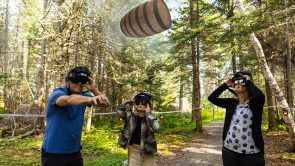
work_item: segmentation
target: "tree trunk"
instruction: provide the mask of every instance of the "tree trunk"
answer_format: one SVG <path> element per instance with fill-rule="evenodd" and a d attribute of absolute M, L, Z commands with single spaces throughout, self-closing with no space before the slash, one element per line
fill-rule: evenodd
<path fill-rule="evenodd" d="M 97 67 L 97 81 L 96 81 L 98 85 L 98 89 L 102 92 L 103 92 L 102 85 L 102 70 L 103 64 L 102 66 L 103 62 L 103 46 L 104 40 L 102 36 L 102 34 L 98 41 L 97 46 L 98 44 L 98 50 Z M 99 34 L 101 34 L 103 32 L 101 19 L 102 18 L 98 17 L 98 22 L 96 27 L 95 27 Z"/>
<path fill-rule="evenodd" d="M 98 48 L 99 53 L 98 51 L 97 66 L 97 71 L 96 69 L 97 75 L 96 82 L 98 86 L 98 88 L 102 93 L 102 81 L 101 83 L 102 79 L 101 81 L 102 69 L 102 64 L 101 66 L 102 62 L 102 49 L 100 45 Z"/>
<path fill-rule="evenodd" d="M 292 77 L 291 72 L 292 74 L 292 65 L 291 60 L 292 54 L 291 49 L 292 49 L 290 36 L 291 36 L 289 29 L 288 17 L 289 17 L 287 12 L 286 15 L 286 29 L 287 47 L 286 64 L 286 94 L 288 103 L 290 107 L 293 107 L 293 103 L 292 88 L 292 80 L 291 82 Z M 284 1 L 287 8 L 287 4 L 286 0 Z"/>
<path fill-rule="evenodd" d="M 196 109 L 196 127 L 197 131 L 201 131 L 202 133 L 203 129 L 202 124 L 201 105 L 201 95 L 200 78 L 200 47 L 199 49 L 200 43 L 200 39 L 198 36 L 197 41 L 197 60 L 196 77 L 197 87 L 196 85 L 197 93 L 197 99 L 196 104 L 197 102 Z M 197 2 L 197 7 L 198 5 L 198 0 Z"/>
<path fill-rule="evenodd" d="M 86 132 L 89 132 L 91 128 L 92 118 L 93 109 L 92 107 L 90 108 L 86 111 L 87 113 L 86 128 Z M 90 65 L 90 70 L 94 72 L 95 66 L 98 58 L 97 57 L 97 52 L 96 48 L 94 48 L 92 54 L 91 54 L 92 56 L 89 61 Z M 76 45 L 76 58 L 78 57 L 79 41 L 78 43 L 80 33 L 79 33 L 81 30 L 81 25 L 80 23 L 80 28 L 78 33 Z M 92 32 L 92 39 L 94 39 L 94 36 Z M 75 61 L 77 61 L 76 59 Z M 94 29 L 93 30 L 94 32 Z"/>
<path fill-rule="evenodd" d="M 23 58 L 22 73 L 22 77 L 28 81 L 29 81 L 29 50 L 30 42 L 26 39 L 24 39 L 22 46 L 23 44 L 23 52 L 22 50 Z"/>
<path fill-rule="evenodd" d="M 105 86 L 105 93 L 108 98 L 109 99 L 110 99 L 111 91 L 110 93 L 111 84 L 110 86 L 111 81 L 110 70 L 109 64 L 107 64 L 105 68 L 105 73 L 104 74 L 106 75 Z"/>
<path fill-rule="evenodd" d="M 93 108 L 91 107 L 92 108 L 87 108 L 86 115 L 87 115 L 86 118 L 86 130 L 85 128 L 87 134 L 90 130 L 91 129 L 92 117 Z"/>
<path fill-rule="evenodd" d="M 22 4 L 20 4 L 19 7 L 19 12 L 17 18 L 16 27 L 15 38 L 14 42 L 15 41 L 14 51 L 12 61 L 11 63 L 14 64 L 16 64 L 15 67 L 12 67 L 12 74 L 10 74 L 14 77 L 15 77 L 14 73 L 15 73 L 16 68 L 20 67 L 19 64 L 20 64 L 19 61 L 19 35 L 22 34 L 21 30 L 20 25 L 22 25 L 21 20 L 22 20 L 21 16 L 22 18 Z"/>
<path fill-rule="evenodd" d="M 271 89 L 275 96 L 278 102 L 282 109 L 283 114 L 283 118 L 285 122 L 289 132 L 289 136 L 291 144 L 291 150 L 295 150 L 295 125 L 294 120 L 292 116 L 291 111 L 286 99 L 285 99 L 284 95 L 281 90 L 271 72 L 266 61 L 266 59 L 261 44 L 254 33 L 255 32 L 251 32 L 249 38 L 253 45 L 262 71 L 265 78 L 269 84 L 271 88 Z M 241 14 L 244 14 L 243 0 L 237 0 L 238 7 Z"/>
<path fill-rule="evenodd" d="M 77 26 L 79 25 L 79 29 L 76 31 L 78 31 L 76 35 L 75 48 L 75 64 L 79 64 L 80 67 L 79 60 L 82 59 L 80 54 L 80 50 L 83 50 L 79 47 L 81 47 L 81 44 L 80 43 L 82 42 L 81 39 L 82 41 L 81 36 L 82 38 L 81 34 L 82 28 L 83 23 L 82 20 L 80 20 Z M 93 33 L 94 29 L 92 29 L 92 40 L 93 38 Z M 91 64 L 92 67 L 93 65 L 93 68 L 91 68 L 91 71 L 93 71 L 94 65 Z M 95 61 L 90 61 L 90 63 L 95 63 Z M 95 54 L 94 51 L 93 53 Z"/>
<path fill-rule="evenodd" d="M 6 6 L 5 23 L 4 41 L 4 49 L 3 66 L 3 73 L 8 74 L 8 58 L 9 44 L 8 46 L 9 38 L 9 20 L 9 0 L 6 0 Z M 4 103 L 4 110 L 7 110 L 8 104 L 7 83 L 7 79 L 8 78 L 4 79 L 3 91 Z"/>
<path fill-rule="evenodd" d="M 46 59 L 46 55 L 45 57 L 46 51 L 46 39 L 45 28 L 45 24 L 43 24 L 42 35 L 41 50 L 39 63 L 38 72 L 37 88 L 36 92 L 37 92 L 36 96 L 37 100 L 38 103 L 36 103 L 38 106 L 38 112 L 35 113 L 39 114 L 45 114 L 45 111 L 42 105 L 43 105 L 44 101 L 43 100 L 45 92 L 45 77 Z M 46 21 L 46 11 L 48 4 L 48 0 L 44 0 L 43 2 L 43 6 L 44 22 Z M 39 125 L 42 126 L 45 124 L 45 118 L 40 118 L 38 122 Z"/>
<path fill-rule="evenodd" d="M 236 65 L 236 56 L 234 52 L 233 51 L 232 60 L 232 65 L 233 71 L 233 75 L 237 72 Z"/>
<path fill-rule="evenodd" d="M 231 39 L 230 45 L 231 47 L 232 63 L 232 69 L 233 75 L 237 72 L 237 68 L 236 55 L 237 55 L 235 47 L 236 46 L 235 41 L 235 39 L 233 35 L 234 30 L 234 26 L 231 24 L 233 24 L 231 20 L 231 19 L 234 15 L 234 11 L 232 10 L 233 6 L 233 2 L 231 1 L 227 1 L 227 6 L 226 4 L 228 12 L 227 15 L 227 19 L 230 20 L 229 27 L 230 28 L 229 31 L 229 35 Z"/>
<path fill-rule="evenodd" d="M 196 121 L 196 130 L 198 131 L 202 131 L 202 121 L 200 105 L 200 96 L 199 77 L 199 64 L 198 66 L 199 49 L 198 44 L 199 46 L 199 42 L 198 41 L 196 45 L 195 39 L 193 36 L 191 39 L 191 54 L 192 54 L 193 80 L 192 100 L 192 121 Z M 197 22 L 197 18 L 199 14 L 198 7 L 198 0 L 197 0 L 196 4 L 197 10 L 198 11 L 194 12 L 194 5 L 193 0 L 190 0 L 190 23 L 191 29 Z M 196 46 L 197 44 L 197 48 L 196 50 Z M 195 14 L 196 12 L 196 16 Z"/>
<path fill-rule="evenodd" d="M 183 92 L 184 86 L 183 88 L 184 84 L 183 86 L 183 79 L 181 75 L 180 78 L 179 85 L 180 83 L 179 88 L 179 111 L 184 111 L 183 108 Z"/>
<path fill-rule="evenodd" d="M 119 83 L 117 84 L 118 88 L 118 104 L 121 104 L 123 101 L 123 84 L 121 83 Z"/>
<path fill-rule="evenodd" d="M 111 99 L 112 107 L 112 111 L 115 111 L 116 109 L 117 104 L 118 106 L 117 100 L 118 96 L 116 95 L 118 94 L 117 90 L 116 86 L 117 88 L 117 84 L 113 77 L 114 77 L 112 73 L 113 72 L 110 72 L 112 77 L 111 82 L 111 89 L 112 87 L 111 92 Z"/>
<path fill-rule="evenodd" d="M 268 131 L 275 131 L 277 128 L 277 124 L 275 116 L 275 110 L 273 106 L 274 106 L 272 94 L 271 89 L 268 83 L 267 84 L 267 80 L 265 80 L 266 94 L 267 99 L 268 113 L 268 122 L 269 120 L 268 127 Z"/>
<path fill-rule="evenodd" d="M 239 64 L 239 70 L 244 70 L 243 54 L 242 49 L 242 44 L 240 40 L 238 40 L 238 50 Z"/>
<path fill-rule="evenodd" d="M 99 56 L 100 56 L 99 61 L 99 70 L 100 68 L 98 75 L 99 73 L 100 81 L 99 79 L 100 83 L 100 87 L 99 87 L 102 93 L 103 93 L 105 84 L 105 82 L 108 82 L 105 79 L 105 67 L 106 69 L 105 58 L 104 50 L 103 47 L 105 46 L 101 46 L 101 52 Z"/>

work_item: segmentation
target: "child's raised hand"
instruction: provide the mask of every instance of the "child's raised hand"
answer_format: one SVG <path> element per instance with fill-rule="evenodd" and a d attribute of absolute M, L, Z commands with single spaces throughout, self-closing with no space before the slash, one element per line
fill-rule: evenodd
<path fill-rule="evenodd" d="M 147 104 L 145 111 L 146 112 L 151 112 L 151 109 L 148 103 Z"/>

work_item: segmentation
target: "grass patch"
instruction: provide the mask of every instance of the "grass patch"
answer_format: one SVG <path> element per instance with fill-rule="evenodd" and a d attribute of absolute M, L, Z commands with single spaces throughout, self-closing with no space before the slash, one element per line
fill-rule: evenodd
<path fill-rule="evenodd" d="M 126 155 L 118 154 L 116 155 L 112 155 L 103 157 L 100 159 L 95 161 L 91 161 L 84 164 L 86 166 L 122 166 L 123 163 L 126 159 L 127 161 L 127 153 Z"/>

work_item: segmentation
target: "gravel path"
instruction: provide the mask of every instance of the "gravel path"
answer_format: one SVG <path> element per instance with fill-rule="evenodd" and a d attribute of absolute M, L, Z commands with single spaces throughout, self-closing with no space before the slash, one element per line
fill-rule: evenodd
<path fill-rule="evenodd" d="M 207 133 L 204 137 L 200 138 L 196 138 L 189 142 L 184 144 L 182 149 L 174 151 L 173 150 L 173 154 L 166 156 L 158 156 L 158 162 L 157 162 L 159 166 L 222 166 L 221 150 L 222 144 L 222 139 L 221 137 L 223 125 L 223 121 L 219 121 L 215 122 L 205 125 L 204 127 Z"/>

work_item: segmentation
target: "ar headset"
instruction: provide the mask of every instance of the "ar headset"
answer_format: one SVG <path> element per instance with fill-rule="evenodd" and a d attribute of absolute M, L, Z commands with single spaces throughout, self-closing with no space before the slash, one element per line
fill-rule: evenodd
<path fill-rule="evenodd" d="M 90 71 L 87 67 L 83 67 L 79 66 L 80 67 L 76 67 L 70 70 L 67 75 L 65 79 L 66 82 L 71 81 L 73 83 L 78 84 L 80 81 L 82 85 L 86 84 L 89 80 L 88 76 L 91 76 L 91 72 Z M 68 94 L 70 95 L 71 93 L 69 89 L 71 88 L 69 86 L 68 89 Z M 82 90 L 81 94 L 82 93 L 85 93 L 89 91 L 85 90 Z"/>
<path fill-rule="evenodd" d="M 152 104 L 151 99 L 152 101 L 152 95 L 148 92 L 143 92 L 141 93 L 140 93 L 134 97 L 134 101 L 136 105 L 139 105 L 140 103 L 146 106 L 147 106 L 148 103 L 150 106 L 150 108 L 152 108 Z"/>
<path fill-rule="evenodd" d="M 91 75 L 91 73 L 87 67 L 76 67 L 72 69 L 71 69 L 68 74 L 65 80 L 66 81 L 70 81 L 76 84 L 80 82 L 82 83 L 80 84 L 86 84 L 89 80 L 88 76 L 89 78 Z"/>
<path fill-rule="evenodd" d="M 232 79 L 234 83 L 234 85 L 239 84 L 245 85 L 246 81 L 246 77 L 245 79 L 244 75 L 248 75 L 252 81 L 252 74 L 250 72 L 246 71 L 240 71 L 236 73 Z"/>

